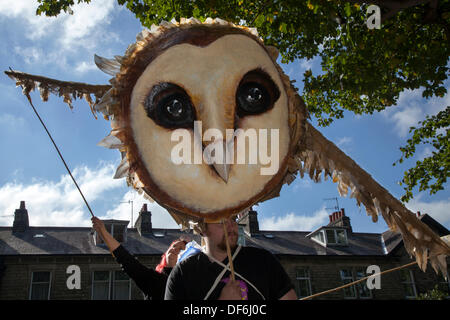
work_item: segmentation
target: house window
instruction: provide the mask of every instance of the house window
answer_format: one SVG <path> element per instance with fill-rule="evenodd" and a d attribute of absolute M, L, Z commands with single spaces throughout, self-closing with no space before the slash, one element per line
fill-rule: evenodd
<path fill-rule="evenodd" d="M 130 279 L 128 275 L 123 271 L 114 271 L 113 274 L 114 277 L 113 282 L 113 290 L 112 292 L 113 300 L 130 300 Z"/>
<path fill-rule="evenodd" d="M 344 285 L 350 283 L 354 281 L 352 270 L 352 268 L 346 268 L 340 270 L 340 276 L 342 281 Z M 342 289 L 342 290 L 344 294 L 344 298 L 349 299 L 354 299 L 356 298 L 356 294 L 355 285 L 348 287 Z"/>
<path fill-rule="evenodd" d="M 368 299 L 372 298 L 372 292 L 367 286 L 367 281 L 363 281 L 356 284 L 356 286 L 357 292 L 360 299 Z M 356 268 L 355 273 L 356 277 L 356 281 L 357 280 L 367 277 L 365 268 Z"/>
<path fill-rule="evenodd" d="M 92 299 L 95 300 L 108 300 L 109 298 L 110 286 L 110 272 L 108 271 L 94 271 L 93 276 L 92 295 Z"/>
<path fill-rule="evenodd" d="M 319 232 L 313 236 L 313 240 L 314 239 L 318 241 L 322 244 L 325 244 L 325 240 L 323 231 L 321 231 Z"/>
<path fill-rule="evenodd" d="M 121 243 L 124 242 L 125 230 L 126 225 L 113 225 L 113 230 L 112 234 L 115 239 L 119 242 Z"/>
<path fill-rule="evenodd" d="M 347 239 L 345 230 L 339 229 L 328 229 L 326 230 L 327 242 L 329 244 L 336 244 L 343 245 L 347 244 Z"/>
<path fill-rule="evenodd" d="M 125 242 L 126 238 L 126 225 L 122 223 L 112 222 L 111 221 L 113 220 L 107 220 L 105 221 L 104 222 L 105 228 L 113 237 L 115 239 L 120 243 Z M 95 241 L 96 241 L 96 245 L 103 244 L 105 243 L 99 234 L 96 234 Z"/>
<path fill-rule="evenodd" d="M 403 286 L 405 294 L 405 298 L 408 299 L 416 298 L 417 296 L 417 292 L 415 284 L 412 270 L 403 269 L 405 270 L 401 270 L 400 277 L 401 275 L 401 282 Z"/>
<path fill-rule="evenodd" d="M 92 300 L 130 300 L 130 279 L 127 274 L 123 271 L 93 271 L 92 296 Z"/>
<path fill-rule="evenodd" d="M 309 268 L 305 267 L 301 267 L 296 269 L 297 295 L 300 298 L 309 296 L 312 294 L 311 285 L 310 275 Z"/>
<path fill-rule="evenodd" d="M 335 234 L 335 230 L 326 230 L 327 240 L 327 241 L 329 244 L 333 244 L 337 243 Z"/>
<path fill-rule="evenodd" d="M 337 243 L 340 244 L 347 244 L 347 239 L 345 230 L 335 230 L 336 234 Z"/>
<path fill-rule="evenodd" d="M 51 277 L 51 273 L 46 271 L 42 271 L 38 272 L 32 272 L 30 291 L 30 300 L 50 300 L 50 289 Z"/>

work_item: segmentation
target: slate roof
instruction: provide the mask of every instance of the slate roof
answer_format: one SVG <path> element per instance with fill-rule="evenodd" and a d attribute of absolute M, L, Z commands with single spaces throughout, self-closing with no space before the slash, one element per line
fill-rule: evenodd
<path fill-rule="evenodd" d="M 402 238 L 400 234 L 389 230 L 381 234 L 375 233 L 367 233 L 347 232 L 348 246 L 331 246 L 325 247 L 305 236 L 311 232 L 291 231 L 261 231 L 257 234 L 250 237 L 246 236 L 246 245 L 264 248 L 277 255 L 324 256 L 383 256 L 392 252 L 396 247 L 402 243 Z M 12 234 L 12 227 L 0 227 L 0 255 L 110 255 L 105 245 L 95 245 L 91 227 L 29 227 L 25 232 Z M 127 233 L 127 240 L 123 245 L 134 255 L 162 255 L 171 243 L 182 235 L 186 235 L 200 243 L 199 235 L 188 234 L 177 229 L 153 229 L 153 235 L 140 236 L 136 228 L 128 228 Z M 422 221 L 427 222 L 431 219 L 438 224 L 433 218 L 427 217 Z M 439 231 L 449 234 L 448 230 L 444 228 Z"/>
<path fill-rule="evenodd" d="M 0 227 L 0 255 L 106 255 L 110 254 L 105 245 L 95 245 L 94 237 L 91 233 L 92 229 L 87 227 L 31 227 L 23 233 L 12 233 L 12 227 Z M 246 245 L 264 248 L 277 255 L 384 255 L 380 234 L 360 233 L 354 233 L 348 236 L 349 246 L 324 247 L 310 239 L 305 237 L 309 232 L 286 231 L 261 231 L 260 233 L 246 238 Z M 162 237 L 153 235 L 142 236 L 134 229 L 127 229 L 127 240 L 123 245 L 134 255 L 162 255 L 173 240 L 187 234 L 177 229 L 154 229 L 154 234 L 166 234 Z M 190 237 L 200 243 L 200 237 L 189 233 Z"/>
<path fill-rule="evenodd" d="M 311 232 L 283 231 L 261 231 L 258 235 L 254 235 L 246 238 L 246 245 L 265 248 L 274 254 L 281 255 L 296 255 L 315 256 L 320 255 L 335 256 L 339 255 L 376 256 L 380 256 L 385 255 L 383 248 L 380 234 L 370 233 L 347 233 L 348 245 L 346 246 L 330 245 L 325 247 L 305 236 Z"/>
<path fill-rule="evenodd" d="M 106 245 L 95 245 L 93 233 L 91 234 L 92 228 L 88 227 L 29 227 L 24 233 L 12 233 L 12 227 L 0 227 L 0 255 L 103 255 L 101 254 L 110 255 Z M 154 234 L 164 234 L 163 238 L 154 235 L 140 236 L 136 229 L 127 229 L 127 237 L 126 241 L 123 245 L 133 254 L 138 255 L 159 255 L 163 254 L 171 243 L 181 235 L 186 233 L 176 229 L 154 229 Z M 199 237 L 191 234 L 189 236 L 199 242 Z"/>

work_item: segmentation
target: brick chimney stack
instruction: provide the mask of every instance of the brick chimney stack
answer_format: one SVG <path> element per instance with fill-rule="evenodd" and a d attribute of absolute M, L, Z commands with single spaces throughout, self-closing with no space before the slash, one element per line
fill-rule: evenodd
<path fill-rule="evenodd" d="M 244 229 L 246 233 L 250 236 L 254 235 L 259 233 L 259 224 L 257 216 L 257 211 L 253 210 L 251 207 L 247 214 L 242 220 L 242 221 L 239 223 L 244 225 Z"/>
<path fill-rule="evenodd" d="M 350 222 L 350 218 L 346 216 L 345 215 L 345 211 L 343 207 L 340 211 L 333 212 L 329 217 L 330 222 L 329 222 L 328 226 L 330 226 L 343 227 L 349 229 L 350 232 L 352 232 L 352 228 Z"/>
<path fill-rule="evenodd" d="M 12 228 L 13 233 L 23 232 L 27 230 L 29 227 L 29 221 L 28 212 L 25 206 L 25 201 L 21 201 L 20 204 L 20 208 L 15 210 L 14 216 L 13 229 Z"/>
<path fill-rule="evenodd" d="M 143 205 L 139 213 L 139 216 L 136 221 L 134 226 L 137 230 L 140 235 L 142 236 L 144 235 L 148 235 L 152 234 L 152 228 L 151 213 L 147 208 L 147 204 L 143 204 Z"/>

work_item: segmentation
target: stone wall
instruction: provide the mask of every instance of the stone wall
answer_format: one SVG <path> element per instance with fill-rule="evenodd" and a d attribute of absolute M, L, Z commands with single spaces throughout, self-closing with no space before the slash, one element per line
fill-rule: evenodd
<path fill-rule="evenodd" d="M 6 268 L 0 283 L 0 300 L 8 300 L 12 299 L 23 300 L 29 300 L 32 275 L 33 272 L 40 271 L 51 271 L 50 300 L 88 300 L 92 298 L 92 285 L 93 271 L 99 270 L 108 271 L 121 270 L 121 267 L 116 262 L 112 256 L 75 256 L 71 257 L 63 256 L 44 257 L 40 256 L 6 256 L 4 260 Z M 70 274 L 66 273 L 67 269 L 69 265 L 75 265 L 79 266 L 81 273 L 81 288 L 69 290 L 66 283 Z M 145 265 L 153 268 L 159 263 L 160 257 L 139 257 L 138 259 Z M 143 300 L 143 295 L 131 279 L 131 299 Z"/>
<path fill-rule="evenodd" d="M 311 257 L 291 256 L 284 256 L 278 257 L 281 263 L 287 272 L 298 292 L 298 282 L 296 279 L 296 269 L 305 267 L 309 268 L 311 288 L 312 294 L 321 292 L 342 286 L 344 284 L 340 275 L 340 270 L 345 268 L 350 269 L 363 268 L 365 271 L 369 265 L 375 265 L 379 266 L 381 272 L 404 265 L 412 261 L 406 253 L 401 251 L 399 255 L 387 257 L 360 257 L 356 258 L 353 256 L 326 256 L 322 257 L 318 256 Z M 371 299 L 378 300 L 394 300 L 405 299 L 406 294 L 401 276 L 401 271 L 397 270 L 380 276 L 380 289 L 371 290 L 372 295 Z M 429 265 L 425 273 L 416 265 L 403 269 L 412 271 L 417 294 L 418 295 L 432 289 L 439 281 L 443 281 Z M 324 300 L 345 299 L 344 294 L 343 289 L 314 298 L 318 300 Z M 356 299 L 360 298 L 357 293 Z"/>
<path fill-rule="evenodd" d="M 4 263 L 6 268 L 0 282 L 0 300 L 29 300 L 32 271 L 51 271 L 51 278 L 50 300 L 90 300 L 92 296 L 92 284 L 93 270 L 121 270 L 120 266 L 115 261 L 113 257 L 109 255 L 97 256 L 4 256 Z M 402 247 L 396 254 L 388 257 L 364 257 L 344 256 L 279 256 L 278 258 L 290 277 L 294 285 L 297 286 L 296 273 L 297 268 L 308 267 L 310 275 L 311 290 L 313 294 L 341 286 L 343 283 L 340 276 L 340 269 L 362 267 L 365 271 L 369 265 L 378 265 L 382 271 L 403 265 L 412 261 Z M 395 271 L 381 276 L 381 289 L 372 290 L 372 299 L 380 300 L 389 299 L 405 299 L 405 291 L 402 283 L 400 271 Z M 428 267 L 427 272 L 422 272 L 416 265 L 406 269 L 411 270 L 415 281 L 417 295 L 433 288 L 441 280 L 432 268 Z M 66 282 L 69 276 L 66 272 L 69 265 L 76 265 L 80 267 L 81 273 L 81 289 L 68 290 Z M 160 256 L 142 256 L 137 258 L 145 265 L 154 268 L 159 262 Z M 344 291 L 341 290 L 321 296 L 315 299 L 344 299 Z M 143 296 L 139 289 L 131 280 L 131 299 L 142 300 Z"/>

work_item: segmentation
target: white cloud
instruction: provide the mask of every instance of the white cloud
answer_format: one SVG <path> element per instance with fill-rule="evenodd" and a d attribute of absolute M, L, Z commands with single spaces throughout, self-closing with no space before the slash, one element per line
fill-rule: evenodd
<path fill-rule="evenodd" d="M 432 115 L 436 114 L 450 104 L 450 92 L 446 94 L 443 98 L 434 97 L 426 100 L 422 97 L 422 89 L 417 89 L 413 90 L 406 90 L 400 94 L 397 105 L 386 109 L 381 113 L 387 121 L 394 123 L 394 130 L 400 138 L 404 138 L 408 135 L 410 127 L 417 125 L 419 121 L 424 121 L 427 115 Z M 446 90 L 450 91 L 450 87 L 448 85 Z"/>
<path fill-rule="evenodd" d="M 16 17 L 20 15 L 24 12 L 32 12 L 33 10 L 33 6 L 30 6 L 30 1 L 26 0 L 16 0 L 12 1 L 4 0 L 0 2 L 0 14 L 9 17 Z"/>
<path fill-rule="evenodd" d="M 423 161 L 426 158 L 432 156 L 432 152 L 431 148 L 427 146 L 428 147 L 426 147 L 418 154 L 417 158 L 419 161 Z"/>
<path fill-rule="evenodd" d="M 41 181 L 34 179 L 28 184 L 13 182 L 0 186 L 0 226 L 12 226 L 14 210 L 20 207 L 20 201 L 25 201 L 29 216 L 31 226 L 91 226 L 90 215 L 82 198 L 68 174 L 65 174 L 57 181 Z M 152 214 L 152 223 L 155 228 L 179 228 L 169 213 L 155 202 L 151 202 L 145 199 L 132 189 L 125 193 L 120 201 L 114 201 L 115 205 L 104 214 L 96 213 L 93 205 L 95 201 L 110 202 L 125 184 L 125 179 L 113 179 L 117 164 L 109 163 L 100 163 L 97 169 L 91 169 L 85 166 L 75 168 L 72 173 L 96 216 L 103 219 L 131 220 L 131 199 L 133 207 L 133 221 L 136 221 L 143 204 L 147 204 L 148 209 Z M 129 227 L 133 226 L 130 222 Z"/>
<path fill-rule="evenodd" d="M 92 57 L 93 51 L 103 47 L 109 43 L 118 41 L 118 36 L 111 32 L 107 32 L 107 28 L 113 19 L 112 14 L 117 8 L 116 0 L 96 0 L 88 4 L 82 3 L 72 6 L 74 14 L 72 15 L 62 12 L 56 17 L 37 16 L 35 13 L 38 3 L 31 4 L 29 0 L 0 0 L 0 18 L 4 17 L 8 19 L 8 25 L 14 30 L 21 33 L 23 37 L 18 39 L 18 43 L 12 50 L 28 64 L 38 63 L 43 64 L 56 64 L 63 67 L 69 68 L 67 61 L 75 61 L 70 63 L 70 69 L 75 64 L 78 72 L 90 71 L 86 63 L 76 61 L 81 53 L 79 49 L 87 49 Z"/>
<path fill-rule="evenodd" d="M 415 106 L 411 106 L 410 108 L 406 108 L 393 114 L 391 120 L 391 121 L 395 122 L 395 126 L 397 130 L 396 130 L 398 135 L 403 138 L 406 137 L 409 132 L 410 127 L 417 125 L 419 121 L 423 119 L 423 111 L 419 107 Z"/>
<path fill-rule="evenodd" d="M 351 149 L 353 141 L 353 139 L 354 138 L 345 136 L 346 137 L 338 138 L 336 142 L 336 146 L 337 146 L 345 152 L 348 153 Z"/>
<path fill-rule="evenodd" d="M 14 52 L 18 55 L 22 57 L 24 61 L 28 64 L 32 64 L 37 62 L 41 62 L 45 55 L 43 53 L 42 49 L 36 47 L 32 47 L 24 48 L 19 46 L 15 46 L 14 48 Z"/>
<path fill-rule="evenodd" d="M 420 211 L 423 214 L 427 213 L 432 217 L 438 222 L 443 225 L 450 224 L 450 197 L 444 200 L 433 201 L 429 202 L 422 201 L 423 194 L 421 193 L 406 204 L 407 208 L 414 212 Z"/>
<path fill-rule="evenodd" d="M 301 231 L 312 231 L 323 225 L 328 224 L 328 214 L 324 207 L 319 210 L 315 212 L 310 216 L 302 215 L 298 215 L 292 212 L 287 214 L 283 216 L 274 216 L 267 218 L 261 219 L 260 224 L 260 230 L 271 230 L 290 231 L 294 230 Z"/>
<path fill-rule="evenodd" d="M 175 229 L 180 228 L 175 222 L 166 209 L 165 209 L 155 202 L 150 202 L 133 190 L 129 190 L 123 197 L 119 204 L 114 208 L 106 212 L 107 213 L 99 218 L 104 219 L 110 219 L 127 220 L 131 221 L 131 210 L 133 210 L 133 225 L 139 215 L 139 212 L 144 204 L 147 204 L 147 209 L 152 213 L 152 226 L 155 228 L 173 228 Z M 131 222 L 128 227 L 132 226 Z"/>
<path fill-rule="evenodd" d="M 43 16 L 39 16 L 35 15 L 38 4 L 33 2 L 31 4 L 29 0 L 2 0 L 0 3 L 0 16 L 4 16 L 8 18 L 14 19 L 21 22 L 19 25 L 24 26 L 25 28 L 24 36 L 29 39 L 36 39 L 41 37 L 45 35 L 48 29 L 57 23 L 57 18 L 51 18 Z"/>
<path fill-rule="evenodd" d="M 75 67 L 75 72 L 79 73 L 83 73 L 94 70 L 97 70 L 97 68 L 95 64 L 91 62 L 81 61 L 83 62 L 78 63 Z"/>
<path fill-rule="evenodd" d="M 308 59 L 304 58 L 300 60 L 300 65 L 301 69 L 304 69 L 302 73 L 307 70 L 311 69 L 312 68 L 315 61 L 315 59 L 318 60 L 318 58 L 312 59 Z"/>
<path fill-rule="evenodd" d="M 89 48 L 95 47 L 99 40 L 105 39 L 103 32 L 105 26 L 109 25 L 110 21 L 109 16 L 114 8 L 115 1 L 111 0 L 97 0 L 87 4 L 78 4 L 73 6 L 74 15 L 66 16 L 62 26 L 63 34 L 60 40 L 63 46 L 67 49 L 80 45 Z"/>
<path fill-rule="evenodd" d="M 81 197 L 71 179 L 68 175 L 64 175 L 57 181 L 38 181 L 34 180 L 29 184 L 18 183 L 16 182 L 8 183 L 0 187 L 0 225 L 4 225 L 11 226 L 12 224 L 14 211 L 19 207 L 20 201 L 26 201 L 26 206 L 29 213 L 30 225 L 39 226 L 90 226 L 90 220 L 86 217 L 87 209 Z M 115 165 L 111 164 L 101 164 L 98 169 L 93 170 L 87 167 L 79 167 L 73 170 L 73 174 L 85 196 L 89 204 L 105 196 L 111 191 L 123 185 L 125 181 L 112 179 L 115 171 Z"/>

